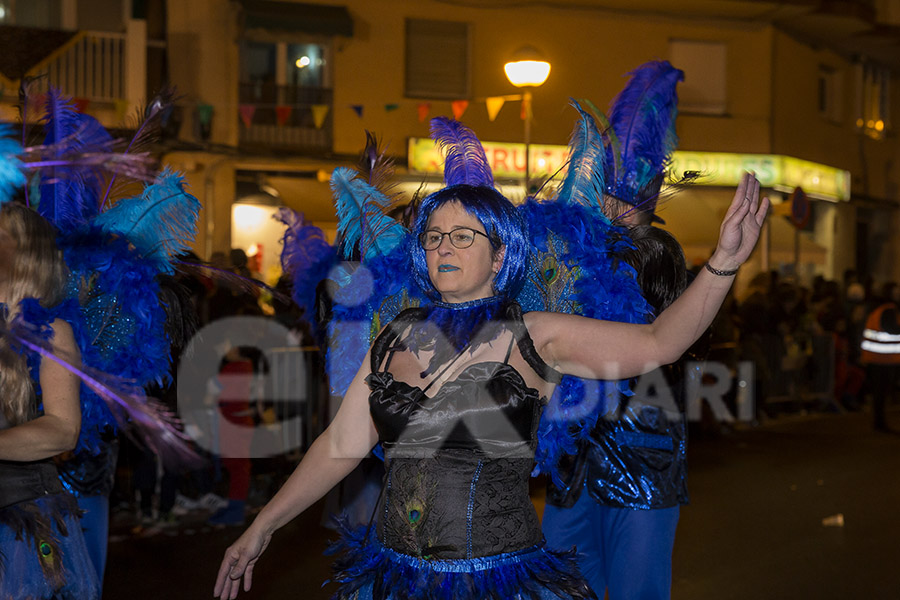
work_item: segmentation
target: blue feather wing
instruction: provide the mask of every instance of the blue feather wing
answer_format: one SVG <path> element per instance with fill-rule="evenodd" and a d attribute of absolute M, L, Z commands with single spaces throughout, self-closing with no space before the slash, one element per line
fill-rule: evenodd
<path fill-rule="evenodd" d="M 334 169 L 330 182 L 333 193 L 338 219 L 338 229 L 341 239 L 342 254 L 347 257 L 352 256 L 354 249 L 358 247 L 361 257 L 369 258 L 390 253 L 405 237 L 406 229 L 394 219 L 383 213 L 390 205 L 390 199 L 376 188 L 358 176 L 354 170 L 344 167 Z"/>
<path fill-rule="evenodd" d="M 558 201 L 602 208 L 604 204 L 605 182 L 604 172 L 605 148 L 602 136 L 593 117 L 582 108 L 577 101 L 571 100 L 572 104 L 580 114 L 570 140 L 569 148 L 570 152 L 568 171 L 558 194 Z"/>
<path fill-rule="evenodd" d="M 444 179 L 447 186 L 462 184 L 477 186 L 493 187 L 494 179 L 483 147 L 473 131 L 460 122 L 444 117 L 438 117 L 431 120 L 431 137 L 438 143 L 445 154 L 444 171 Z"/>
<path fill-rule="evenodd" d="M 174 257 L 188 250 L 197 233 L 196 224 L 200 208 L 200 202 L 185 190 L 182 176 L 166 167 L 154 183 L 146 186 L 142 195 L 123 199 L 95 219 L 95 224 L 108 233 L 114 233 L 127 239 L 144 258 L 154 263 L 161 272 L 173 273 L 171 262 Z"/>
<path fill-rule="evenodd" d="M 26 179 L 22 171 L 22 163 L 19 157 L 22 151 L 21 145 L 11 137 L 14 131 L 11 125 L 0 124 L 0 204 L 10 200 L 14 195 L 16 190 L 25 184 Z"/>
<path fill-rule="evenodd" d="M 83 225 L 98 214 L 102 180 L 100 168 L 73 164 L 48 167 L 41 171 L 40 199 L 37 211 L 63 231 Z M 58 90 L 51 88 L 47 100 L 45 120 L 46 135 L 44 143 L 51 154 L 44 159 L 53 159 L 64 162 L 73 156 L 87 152 L 107 152 L 113 140 L 97 120 L 92 117 L 77 112 L 70 98 L 62 96 Z"/>
<path fill-rule="evenodd" d="M 633 77 L 613 101 L 609 114 L 611 124 L 619 141 L 621 158 L 621 173 L 616 173 L 612 180 L 620 197 L 628 201 L 664 169 L 677 143 L 675 131 L 675 118 L 677 114 L 676 84 L 684 79 L 683 72 L 665 61 L 654 61 L 643 65 L 629 74 Z"/>
<path fill-rule="evenodd" d="M 304 309 L 304 315 L 313 328 L 317 325 L 311 315 L 315 315 L 316 290 L 319 282 L 326 278 L 331 268 L 335 264 L 336 254 L 335 249 L 328 244 L 321 229 L 308 222 L 303 214 L 284 207 L 279 210 L 275 217 L 287 226 L 282 241 L 281 261 L 283 270 L 291 279 L 293 285 L 292 296 L 298 306 Z"/>

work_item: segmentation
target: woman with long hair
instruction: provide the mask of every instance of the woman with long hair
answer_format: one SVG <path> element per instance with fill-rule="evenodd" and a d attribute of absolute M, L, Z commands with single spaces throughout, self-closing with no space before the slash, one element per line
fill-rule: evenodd
<path fill-rule="evenodd" d="M 28 352 L 9 331 L 22 327 L 26 338 L 39 340 L 53 355 L 72 365 L 79 365 L 79 354 L 70 325 L 49 315 L 49 311 L 64 298 L 68 271 L 56 242 L 56 229 L 34 211 L 16 202 L 0 204 L 0 305 L 2 312 L 0 335 L 0 512 L 0 598 L 35 598 L 90 599 L 98 597 L 96 575 L 90 564 L 78 520 L 78 511 L 74 499 L 64 492 L 51 458 L 75 447 L 80 429 L 79 379 L 60 362 Z"/>

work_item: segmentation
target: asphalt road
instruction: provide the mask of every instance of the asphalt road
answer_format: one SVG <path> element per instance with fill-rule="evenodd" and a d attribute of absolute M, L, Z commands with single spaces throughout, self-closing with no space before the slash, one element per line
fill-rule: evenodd
<path fill-rule="evenodd" d="M 720 436 L 692 439 L 689 448 L 689 481 L 691 504 L 682 509 L 674 553 L 673 600 L 846 599 L 900 599 L 900 550 L 900 435 L 872 432 L 867 414 L 854 413 L 841 415 L 784 416 L 757 427 Z M 198 518 L 153 535 L 133 535 L 120 521 L 111 540 L 104 598 L 113 600 L 190 599 L 211 597 L 216 570 L 225 548 L 241 532 L 239 528 L 214 529 L 204 526 Z M 321 503 L 278 532 L 256 570 L 253 590 L 240 596 L 249 599 L 327 599 L 335 588 L 321 585 L 329 576 L 329 558 L 322 554 L 332 533 L 321 526 L 323 511 Z M 843 526 L 823 526 L 823 518 L 843 515 Z M 900 413 L 890 415 L 900 429 Z"/>

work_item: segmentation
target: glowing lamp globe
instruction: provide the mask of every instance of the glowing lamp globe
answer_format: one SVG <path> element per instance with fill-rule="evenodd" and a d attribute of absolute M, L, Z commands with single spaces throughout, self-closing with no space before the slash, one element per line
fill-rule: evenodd
<path fill-rule="evenodd" d="M 534 87 L 542 85 L 549 75 L 551 64 L 545 60 L 538 50 L 529 45 L 518 50 L 513 56 L 513 60 L 505 64 L 504 70 L 509 81 L 516 87 Z"/>

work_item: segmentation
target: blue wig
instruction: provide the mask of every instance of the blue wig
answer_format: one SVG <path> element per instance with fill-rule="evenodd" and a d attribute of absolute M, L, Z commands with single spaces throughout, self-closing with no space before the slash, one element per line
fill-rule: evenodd
<path fill-rule="evenodd" d="M 440 294 L 434 287 L 428 274 L 425 252 L 418 243 L 418 236 L 425 231 L 431 214 L 438 208 L 449 202 L 459 202 L 467 212 L 476 217 L 482 225 L 495 252 L 505 245 L 505 253 L 502 266 L 494 278 L 493 287 L 495 294 L 512 299 L 524 283 L 527 269 L 529 248 L 526 223 L 510 201 L 492 187 L 464 184 L 458 184 L 446 187 L 430 195 L 423 200 L 419 208 L 413 234 L 410 241 L 414 281 L 427 296 L 435 300 L 440 299 Z"/>

